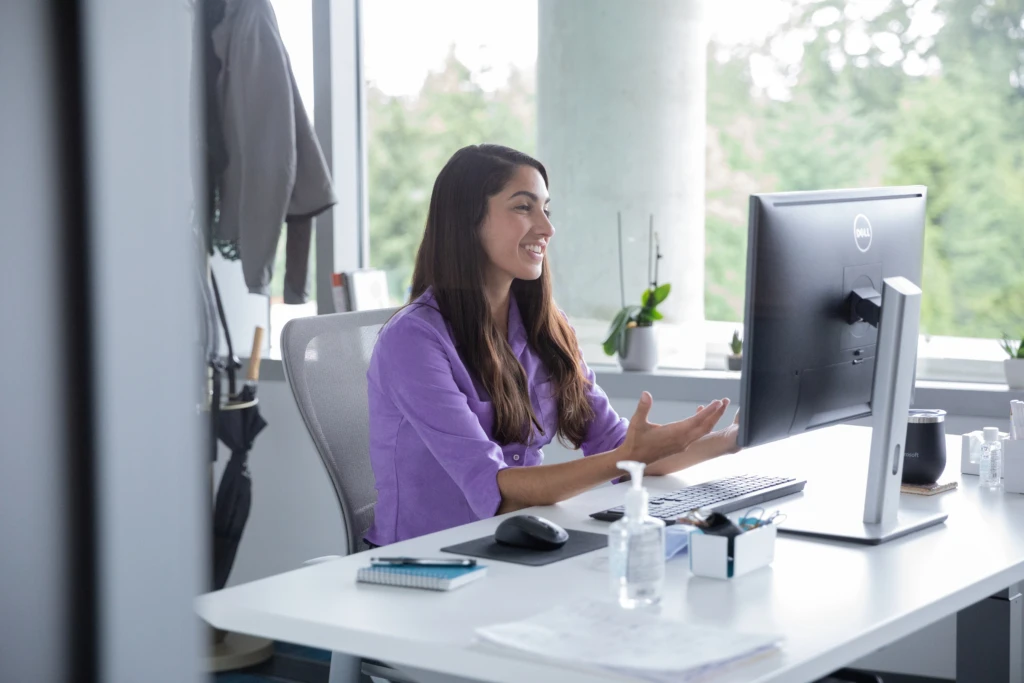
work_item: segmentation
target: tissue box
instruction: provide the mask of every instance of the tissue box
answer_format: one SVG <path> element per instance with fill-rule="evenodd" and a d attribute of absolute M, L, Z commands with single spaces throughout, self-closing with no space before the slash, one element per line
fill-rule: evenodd
<path fill-rule="evenodd" d="M 1003 485 L 1006 493 L 1024 493 L 1024 440 L 1007 439 L 1003 441 Z"/>
<path fill-rule="evenodd" d="M 969 433 L 962 434 L 961 472 L 961 473 L 979 476 L 979 466 L 977 461 L 971 463 L 971 453 L 972 447 L 976 448 L 980 448 L 981 432 L 976 431 Z M 977 445 L 972 445 L 972 440 L 977 440 Z"/>
<path fill-rule="evenodd" d="M 709 535 L 696 531 L 690 535 L 689 559 L 691 572 L 695 575 L 711 578 L 725 579 L 737 577 L 768 565 L 773 561 L 777 527 L 769 523 L 731 538 Z M 729 540 L 733 542 L 732 557 L 729 556 Z"/>

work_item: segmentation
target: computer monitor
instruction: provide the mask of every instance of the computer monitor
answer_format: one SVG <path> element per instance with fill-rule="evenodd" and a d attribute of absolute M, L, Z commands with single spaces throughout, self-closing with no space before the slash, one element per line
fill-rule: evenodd
<path fill-rule="evenodd" d="M 806 520 L 790 515 L 779 530 L 875 544 L 945 520 L 945 515 L 897 515 L 902 453 L 916 358 L 926 197 L 925 186 L 781 193 L 752 195 L 750 200 L 746 303 L 741 384 L 739 444 L 750 446 L 871 415 L 874 428 L 864 514 L 811 514 Z"/>

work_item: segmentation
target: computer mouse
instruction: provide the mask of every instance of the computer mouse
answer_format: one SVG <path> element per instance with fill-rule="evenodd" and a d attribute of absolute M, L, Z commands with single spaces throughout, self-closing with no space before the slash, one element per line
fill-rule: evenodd
<path fill-rule="evenodd" d="M 500 544 L 531 550 L 554 550 L 563 546 L 568 539 L 568 533 L 558 525 L 544 518 L 533 515 L 517 515 L 504 520 L 498 526 L 494 535 L 495 541 Z"/>

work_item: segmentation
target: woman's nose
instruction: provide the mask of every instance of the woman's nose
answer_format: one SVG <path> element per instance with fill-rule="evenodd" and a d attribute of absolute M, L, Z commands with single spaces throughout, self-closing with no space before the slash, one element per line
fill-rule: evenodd
<path fill-rule="evenodd" d="M 550 238 L 555 234 L 555 229 L 550 219 L 547 215 L 542 214 L 543 218 L 538 226 L 536 226 L 537 232 L 543 236 Z"/>

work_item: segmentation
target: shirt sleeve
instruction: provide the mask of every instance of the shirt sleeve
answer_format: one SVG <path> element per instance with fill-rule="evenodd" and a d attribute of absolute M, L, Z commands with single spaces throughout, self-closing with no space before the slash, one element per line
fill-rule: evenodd
<path fill-rule="evenodd" d="M 374 352 L 383 354 L 379 363 L 382 388 L 432 454 L 461 490 L 475 515 L 480 519 L 494 516 L 501 502 L 501 496 L 497 483 L 497 473 L 506 466 L 500 446 L 491 439 L 470 407 L 466 396 L 458 387 L 453 376 L 451 362 L 437 331 L 424 321 L 411 316 L 404 316 L 391 330 L 385 329 L 378 342 Z"/>
<path fill-rule="evenodd" d="M 581 360 L 582 371 L 590 384 L 588 399 L 594 412 L 594 417 L 588 425 L 585 439 L 581 445 L 581 449 L 585 456 L 607 452 L 619 447 L 625 439 L 629 423 L 627 419 L 620 417 L 612 407 L 606 394 L 597 384 L 593 371 Z"/>

